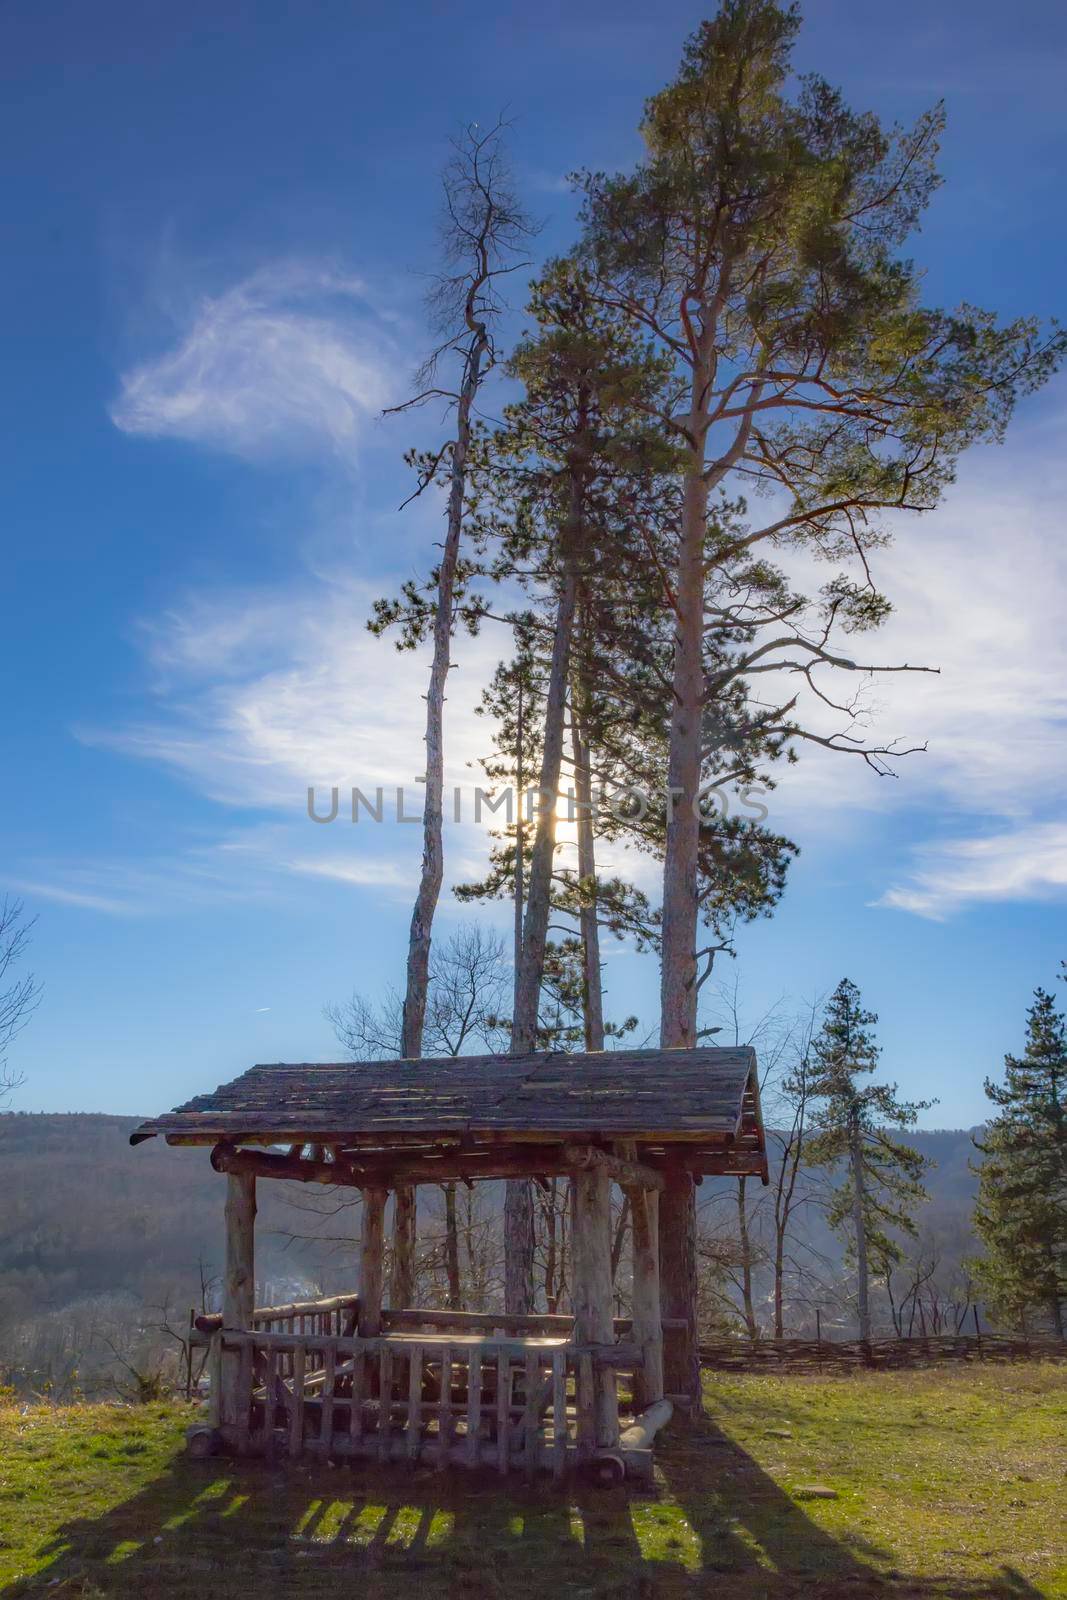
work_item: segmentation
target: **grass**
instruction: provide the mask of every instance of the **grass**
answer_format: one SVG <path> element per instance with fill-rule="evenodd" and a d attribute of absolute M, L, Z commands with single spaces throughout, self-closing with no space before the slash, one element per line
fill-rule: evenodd
<path fill-rule="evenodd" d="M 672 1600 L 699 1595 L 735 1600 L 879 1595 L 944 1600 L 1067 1596 L 1063 1524 L 1067 1368 L 1037 1364 L 835 1377 L 707 1376 L 705 1418 L 671 1430 L 658 1453 L 658 1485 L 651 1494 L 514 1486 L 449 1474 L 187 1462 L 180 1454 L 189 1409 L 179 1406 L 0 1409 L 0 1600 L 45 1590 L 56 1595 L 238 1599 L 239 1590 L 260 1600 L 386 1600 L 495 1600 L 513 1596 L 526 1600 Z M 811 1488 L 836 1491 L 834 1499 L 809 1496 Z"/>

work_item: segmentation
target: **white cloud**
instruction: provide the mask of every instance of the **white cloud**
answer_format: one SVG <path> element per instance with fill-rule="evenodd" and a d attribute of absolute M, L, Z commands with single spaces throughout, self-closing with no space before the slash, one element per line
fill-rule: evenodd
<path fill-rule="evenodd" d="M 928 745 L 926 751 L 897 761 L 897 779 L 879 779 L 855 758 L 829 754 L 801 744 L 799 765 L 781 773 L 781 785 L 769 801 L 772 822 L 801 840 L 839 842 L 846 828 L 876 813 L 908 814 L 918 838 L 930 839 L 924 871 L 947 885 L 965 871 L 970 888 L 955 894 L 917 880 L 913 890 L 899 884 L 882 903 L 923 913 L 928 901 L 947 910 L 977 897 L 981 874 L 986 874 L 989 899 L 1021 898 L 1062 889 L 1054 868 L 1045 881 L 1042 855 L 1055 836 L 1042 830 L 1064 821 L 1067 790 L 1067 634 L 1061 622 L 1067 606 L 1067 543 L 1061 535 L 1067 475 L 1059 446 L 1060 418 L 1053 416 L 1008 448 L 983 450 L 968 462 L 942 510 L 925 518 L 901 520 L 893 547 L 877 555 L 874 572 L 896 610 L 882 631 L 849 644 L 858 659 L 934 666 L 939 673 L 874 676 L 863 683 L 866 739 Z M 814 722 L 822 733 L 844 726 L 844 719 L 814 706 Z M 1035 854 L 1026 870 L 1011 841 L 1034 840 Z M 816 584 L 826 580 L 817 568 L 804 575 Z M 1002 851 L 990 850 L 992 836 L 1004 841 Z M 849 687 L 839 674 L 835 691 Z"/>
<path fill-rule="evenodd" d="M 1044 899 L 1067 891 L 1067 822 L 1037 823 L 983 838 L 964 839 L 921 847 L 917 853 L 921 863 L 913 873 L 910 884 L 890 888 L 877 904 L 908 911 L 932 920 L 943 920 L 951 913 L 979 903 Z"/>
<path fill-rule="evenodd" d="M 374 590 L 343 578 L 308 578 L 281 591 L 247 590 L 177 607 L 144 631 L 149 657 L 161 672 L 159 715 L 120 730 L 79 729 L 82 741 L 169 766 L 217 802 L 254 810 L 287 811 L 306 821 L 306 788 L 406 786 L 415 810 L 416 780 L 424 769 L 425 699 L 428 659 L 425 651 L 398 653 L 389 641 L 374 638 L 364 627 Z M 478 781 L 470 767 L 487 749 L 491 728 L 473 713 L 482 688 L 503 649 L 502 640 L 492 631 L 477 639 L 458 638 L 445 711 L 449 783 Z"/>
<path fill-rule="evenodd" d="M 129 902 L 93 892 L 71 888 L 64 884 L 39 881 L 15 881 L 10 886 L 19 893 L 80 909 L 87 909 L 110 915 L 131 915 L 136 910 Z"/>
<path fill-rule="evenodd" d="M 341 856 L 330 856 L 319 859 L 306 857 L 291 858 L 284 863 L 287 870 L 298 874 L 325 878 L 339 883 L 361 886 L 403 888 L 406 894 L 411 886 L 411 876 L 398 861 L 364 859 Z"/>
<path fill-rule="evenodd" d="M 289 261 L 265 268 L 214 297 L 203 297 L 184 321 L 170 349 L 127 370 L 110 414 L 117 427 L 128 433 L 181 439 L 248 457 L 349 451 L 368 422 L 393 400 L 397 357 L 387 319 L 373 309 L 361 280 L 321 266 Z"/>

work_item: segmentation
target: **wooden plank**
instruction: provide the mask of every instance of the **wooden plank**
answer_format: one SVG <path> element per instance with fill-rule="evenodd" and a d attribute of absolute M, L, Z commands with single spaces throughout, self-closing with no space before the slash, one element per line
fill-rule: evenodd
<path fill-rule="evenodd" d="M 366 1356 L 364 1350 L 360 1348 L 354 1356 L 352 1362 L 351 1396 L 349 1426 L 350 1439 L 356 1444 L 361 1440 L 363 1432 L 363 1414 L 362 1409 L 366 1380 Z"/>
<path fill-rule="evenodd" d="M 524 1447 L 524 1457 L 526 1476 L 532 1479 L 536 1471 L 538 1456 L 540 1381 L 540 1358 L 536 1351 L 532 1351 L 526 1356 L 525 1371 Z"/>
<path fill-rule="evenodd" d="M 391 1434 L 392 1422 L 392 1388 L 393 1360 L 392 1353 L 388 1345 L 382 1344 L 379 1349 L 379 1429 L 380 1443 L 383 1449 Z"/>
<path fill-rule="evenodd" d="M 500 1473 L 506 1473 L 508 1469 L 508 1456 L 510 1413 L 510 1357 L 506 1351 L 500 1349 L 497 1356 L 497 1466 Z"/>
<path fill-rule="evenodd" d="M 222 1384 L 222 1334 L 221 1329 L 213 1333 L 210 1340 L 207 1363 L 209 1382 L 209 1420 L 213 1428 L 219 1428 L 222 1420 L 222 1402 L 221 1398 Z"/>
<path fill-rule="evenodd" d="M 273 1349 L 265 1353 L 265 1372 L 262 1429 L 261 1427 L 262 1453 L 266 1459 L 272 1460 L 275 1452 L 275 1437 L 274 1420 L 277 1403 L 279 1377 L 278 1373 L 279 1353 Z"/>
<path fill-rule="evenodd" d="M 468 1375 L 467 1382 L 468 1392 L 467 1415 L 467 1462 L 471 1468 L 477 1467 L 480 1457 L 480 1445 L 483 1347 L 479 1344 L 470 1350 L 468 1357 Z"/>
<path fill-rule="evenodd" d="M 441 1471 L 448 1465 L 448 1453 L 451 1445 L 453 1424 L 453 1418 L 451 1394 L 452 1380 L 452 1352 L 450 1347 L 446 1345 L 441 1356 L 441 1391 L 439 1409 L 439 1449 L 438 1466 Z"/>
<path fill-rule="evenodd" d="M 331 1341 L 323 1345 L 323 1376 L 320 1435 L 328 1450 L 333 1432 L 334 1395 L 336 1383 L 336 1345 Z"/>
<path fill-rule="evenodd" d="M 553 1476 L 558 1479 L 563 1475 L 566 1463 L 567 1436 L 566 1383 L 567 1359 L 565 1350 L 559 1349 L 552 1353 L 552 1383 L 553 1442 L 552 1465 Z"/>
<path fill-rule="evenodd" d="M 294 1348 L 292 1356 L 291 1396 L 289 1408 L 289 1454 L 292 1459 L 299 1459 L 304 1449 L 306 1347 L 301 1341 Z"/>
<path fill-rule="evenodd" d="M 232 1399 L 234 1407 L 234 1417 L 236 1448 L 239 1456 L 249 1454 L 253 1381 L 253 1349 L 251 1343 L 243 1343 L 237 1354 L 237 1370 Z"/>
<path fill-rule="evenodd" d="M 576 1387 L 576 1411 L 578 1451 L 580 1460 L 587 1461 L 592 1458 L 596 1440 L 596 1422 L 592 1359 L 588 1352 L 582 1350 L 578 1355 Z"/>
<path fill-rule="evenodd" d="M 409 1374 L 408 1397 L 408 1409 L 406 1431 L 409 1458 L 416 1460 L 421 1442 L 422 1416 L 423 1346 L 416 1344 L 411 1347 Z"/>

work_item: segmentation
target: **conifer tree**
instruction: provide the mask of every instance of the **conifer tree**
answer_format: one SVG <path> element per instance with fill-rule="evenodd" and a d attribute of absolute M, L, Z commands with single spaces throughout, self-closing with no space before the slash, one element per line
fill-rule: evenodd
<path fill-rule="evenodd" d="M 697 1036 L 699 795 L 709 726 L 735 673 L 792 674 L 794 682 L 837 704 L 813 676 L 874 671 L 833 641 L 832 632 L 877 624 L 888 608 L 871 579 L 870 556 L 886 538 L 883 513 L 932 510 L 951 481 L 958 456 L 974 441 L 1001 438 L 1016 398 L 1044 381 L 1062 354 L 1063 337 L 1025 318 L 1006 324 L 971 306 L 948 312 L 921 304 L 921 271 L 903 252 L 937 185 L 936 154 L 944 113 L 936 106 L 909 130 L 884 130 L 872 114 L 852 112 L 837 90 L 816 75 L 788 82 L 800 10 L 771 0 L 726 0 L 686 43 L 678 76 L 647 103 L 642 127 L 648 154 L 630 175 L 585 174 L 584 246 L 610 301 L 643 329 L 671 362 L 674 378 L 660 420 L 680 447 L 680 524 L 674 559 L 664 575 L 665 602 L 673 614 L 667 826 L 662 898 L 661 1045 L 691 1049 Z M 765 637 L 724 672 L 715 652 L 719 621 L 746 617 L 745 596 L 731 576 L 736 563 L 786 545 L 839 565 L 818 603 L 767 610 Z M 690 1274 L 685 1313 L 690 1332 L 671 1383 L 698 1393 L 694 1274 Z M 792 733 L 884 766 L 851 725 L 830 737 L 792 717 Z M 695 1233 L 692 1188 L 679 1215 L 661 1203 L 661 1225 Z M 738 497 L 765 490 L 769 512 L 750 520 Z M 787 695 L 779 709 L 789 722 L 795 699 Z"/>
<path fill-rule="evenodd" d="M 871 1340 L 869 1285 L 871 1260 L 892 1261 L 900 1258 L 899 1234 L 915 1235 L 914 1211 L 927 1197 L 921 1180 L 928 1161 L 890 1130 L 915 1124 L 919 1112 L 933 1102 L 904 1102 L 898 1098 L 896 1085 L 864 1084 L 861 1080 L 876 1069 L 880 1052 L 873 1035 L 878 1016 L 863 1009 L 858 986 L 844 978 L 827 1003 L 822 1028 L 812 1042 L 807 1093 L 813 1109 L 805 1159 L 811 1166 L 845 1167 L 845 1178 L 832 1192 L 827 1212 L 829 1224 L 844 1236 L 857 1273 L 857 1306 L 861 1340 Z"/>
<path fill-rule="evenodd" d="M 1022 1057 L 1006 1055 L 1004 1083 L 985 1080 L 985 1093 L 998 1109 L 981 1139 L 974 1140 L 984 1159 L 978 1169 L 979 1186 L 974 1225 L 986 1253 L 975 1264 L 975 1274 L 996 1314 L 1020 1324 L 1035 1310 L 1062 1337 L 1065 1330 L 1064 1306 L 1067 1290 L 1067 1027 L 1053 995 L 1039 987 L 1027 1015 L 1026 1047 Z"/>

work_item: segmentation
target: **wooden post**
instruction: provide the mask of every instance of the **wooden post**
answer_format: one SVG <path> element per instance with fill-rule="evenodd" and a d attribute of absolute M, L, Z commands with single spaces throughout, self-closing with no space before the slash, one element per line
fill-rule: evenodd
<path fill-rule="evenodd" d="M 683 1168 L 672 1165 L 665 1171 L 666 1185 L 659 1198 L 658 1230 L 662 1312 L 665 1319 L 681 1321 L 685 1327 L 672 1329 L 664 1343 L 664 1390 L 669 1395 L 687 1398 L 696 1409 L 700 1404 L 700 1379 L 695 1296 L 696 1266 L 695 1210 L 692 1177 Z"/>
<path fill-rule="evenodd" d="M 415 1283 L 414 1279 L 415 1257 L 416 1196 L 414 1184 L 397 1185 L 394 1194 L 393 1241 L 393 1254 L 390 1274 L 389 1309 L 405 1309 L 415 1304 Z"/>
<path fill-rule="evenodd" d="M 660 1285 L 658 1223 L 659 1196 L 655 1191 L 632 1189 L 627 1191 L 630 1199 L 632 1242 L 632 1339 L 642 1348 L 643 1364 L 634 1375 L 634 1409 L 641 1411 L 661 1400 L 664 1394 L 662 1315 Z"/>
<path fill-rule="evenodd" d="M 377 1186 L 364 1189 L 361 1245 L 359 1299 L 359 1319 L 358 1330 L 360 1337 L 377 1337 L 381 1332 L 384 1250 L 384 1217 L 386 1201 L 386 1189 Z"/>
<path fill-rule="evenodd" d="M 574 1181 L 575 1207 L 573 1304 L 575 1315 L 574 1338 L 578 1345 L 615 1343 L 612 1296 L 610 1195 L 612 1182 L 607 1171 L 598 1165 L 577 1174 Z M 595 1443 L 598 1448 L 610 1448 L 618 1445 L 619 1431 L 615 1368 L 602 1364 L 593 1368 L 595 1432 Z"/>
<path fill-rule="evenodd" d="M 256 1211 L 256 1179 L 246 1174 L 228 1175 L 225 1211 L 225 1268 L 222 1311 L 223 1340 L 227 1331 L 248 1332 L 251 1328 L 254 1305 L 254 1230 Z M 242 1392 L 242 1373 L 246 1370 L 239 1351 L 222 1350 L 220 1420 L 222 1427 L 237 1431 L 248 1425 L 251 1396 L 250 1368 L 247 1394 Z"/>

